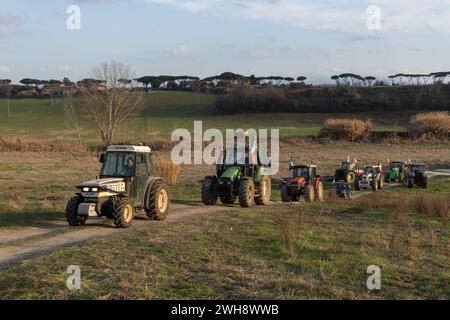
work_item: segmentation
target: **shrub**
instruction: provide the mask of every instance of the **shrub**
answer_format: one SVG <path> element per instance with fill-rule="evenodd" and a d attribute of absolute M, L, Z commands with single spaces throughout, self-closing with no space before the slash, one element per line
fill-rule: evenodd
<path fill-rule="evenodd" d="M 65 141 L 53 141 L 37 140 L 23 141 L 17 137 L 17 139 L 0 137 L 0 152 L 83 152 L 87 150 L 85 147 L 81 147 L 78 143 L 73 144 Z"/>
<path fill-rule="evenodd" d="M 173 164 L 173 162 L 169 159 L 165 157 L 161 156 L 154 158 L 154 161 L 155 173 L 162 178 L 170 185 L 173 185 L 177 183 L 178 177 L 181 172 L 181 167 L 178 165 Z"/>
<path fill-rule="evenodd" d="M 327 119 L 325 123 L 321 130 L 320 135 L 322 137 L 328 137 L 332 139 L 341 140 L 346 140 L 352 142 L 354 142 L 368 139 L 372 131 L 373 126 L 370 120 L 366 121 L 365 122 L 357 119 Z"/>
<path fill-rule="evenodd" d="M 450 112 L 432 112 L 430 113 L 421 113 L 416 115 L 411 118 L 410 125 L 410 131 L 417 135 L 425 135 L 429 136 L 433 138 L 439 138 L 448 137 L 450 130 Z"/>

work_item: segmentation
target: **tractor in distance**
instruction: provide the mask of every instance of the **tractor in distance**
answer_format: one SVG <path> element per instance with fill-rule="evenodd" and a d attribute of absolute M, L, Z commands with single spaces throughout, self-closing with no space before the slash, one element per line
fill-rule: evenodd
<path fill-rule="evenodd" d="M 369 166 L 365 167 L 364 172 L 355 183 L 355 188 L 357 191 L 361 190 L 371 190 L 375 192 L 384 188 L 384 177 L 381 163 L 377 166 Z"/>
<path fill-rule="evenodd" d="M 224 204 L 234 204 L 237 198 L 241 207 L 246 208 L 256 205 L 268 205 L 271 197 L 271 177 L 265 174 L 265 170 L 267 166 L 261 164 L 258 153 L 246 146 L 244 152 L 238 152 L 238 148 L 234 147 L 223 151 L 223 160 L 222 164 L 217 165 L 215 176 L 209 176 L 205 177 L 202 183 L 201 197 L 203 205 L 212 206 L 217 204 L 218 198 Z"/>
<path fill-rule="evenodd" d="M 336 182 L 335 180 L 332 185 L 330 192 L 330 196 L 333 192 L 338 198 L 341 198 L 349 200 L 352 198 L 352 184 L 346 182 L 340 181 Z"/>
<path fill-rule="evenodd" d="M 392 161 L 389 162 L 390 166 L 390 169 L 386 172 L 385 177 L 385 182 L 388 183 L 394 182 L 396 183 L 400 183 L 402 184 L 404 180 L 407 167 L 406 166 L 405 162 L 397 161 L 390 162 Z"/>
<path fill-rule="evenodd" d="M 100 159 L 102 166 L 100 176 L 95 180 L 81 184 L 77 187 L 80 191 L 77 195 L 69 200 L 66 209 L 66 219 L 70 226 L 80 226 L 85 224 L 89 217 L 106 217 L 113 220 L 115 225 L 120 228 L 126 228 L 130 227 L 137 212 L 143 212 L 149 220 L 163 220 L 167 217 L 170 206 L 170 199 L 169 190 L 162 178 L 153 176 L 153 168 L 150 148 L 143 146 L 112 146 L 108 147 L 106 152 L 101 154 Z"/>
<path fill-rule="evenodd" d="M 348 183 L 353 184 L 358 180 L 359 176 L 363 174 L 364 172 L 365 171 L 361 169 L 362 165 L 355 159 L 352 163 L 350 160 L 350 156 L 347 160 L 342 162 L 342 164 L 341 168 L 337 169 L 335 173 L 335 181 L 343 181 Z"/>
<path fill-rule="evenodd" d="M 317 165 L 295 165 L 291 162 L 289 170 L 294 175 L 290 178 L 283 178 L 281 181 L 281 198 L 282 202 L 293 202 L 300 201 L 301 196 L 305 196 L 306 202 L 323 201 L 324 195 L 324 188 L 321 176 L 317 175 Z"/>
<path fill-rule="evenodd" d="M 426 165 L 424 164 L 412 164 L 407 168 L 409 168 L 405 176 L 405 179 L 404 184 L 409 188 L 413 188 L 416 186 L 426 189 L 428 186 L 429 179 L 427 175 L 426 174 Z"/>

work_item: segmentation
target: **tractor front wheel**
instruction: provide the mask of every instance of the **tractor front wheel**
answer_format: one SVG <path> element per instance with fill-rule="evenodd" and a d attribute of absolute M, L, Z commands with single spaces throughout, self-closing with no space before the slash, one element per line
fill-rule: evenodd
<path fill-rule="evenodd" d="M 122 228 L 129 228 L 134 220 L 135 211 L 133 203 L 127 198 L 118 198 L 113 204 L 113 215 L 114 223 L 117 227 Z"/>
<path fill-rule="evenodd" d="M 255 185 L 252 179 L 245 179 L 240 182 L 239 191 L 239 200 L 241 207 L 248 208 L 254 205 L 255 201 L 255 196 L 254 198 L 255 190 Z"/>
<path fill-rule="evenodd" d="M 146 210 L 147 215 L 148 219 L 153 220 L 161 221 L 167 218 L 170 207 L 170 195 L 169 190 L 166 184 L 162 181 L 156 181 L 152 186 L 149 195 L 148 210 Z"/>
<path fill-rule="evenodd" d="M 371 184 L 372 188 L 373 193 L 374 192 L 378 191 L 378 181 L 374 180 L 373 179 Z"/>
<path fill-rule="evenodd" d="M 217 196 L 214 191 L 214 187 L 218 182 L 217 178 L 215 177 L 207 177 L 203 180 L 202 185 L 202 195 L 201 193 L 202 199 L 202 203 L 205 205 L 209 206 L 216 205 L 217 201 Z"/>
<path fill-rule="evenodd" d="M 85 225 L 86 221 L 86 217 L 82 217 L 78 216 L 78 210 L 79 206 L 82 202 L 82 197 L 80 196 L 75 196 L 68 201 L 66 208 L 66 219 L 70 226 L 75 226 L 73 227 Z"/>
<path fill-rule="evenodd" d="M 311 203 L 315 201 L 315 191 L 313 186 L 312 185 L 308 185 L 306 188 L 305 195 L 306 202 Z"/>
<path fill-rule="evenodd" d="M 317 184 L 317 188 L 315 190 L 315 201 L 319 202 L 323 202 L 324 198 L 324 187 L 322 182 L 320 180 Z"/>
<path fill-rule="evenodd" d="M 266 176 L 263 176 L 261 182 L 260 181 L 259 192 L 260 196 L 256 197 L 255 201 L 257 205 L 268 205 L 270 201 L 271 195 L 271 182 L 270 177 Z"/>
<path fill-rule="evenodd" d="M 282 202 L 286 203 L 291 202 L 291 197 L 289 193 L 289 189 L 288 185 L 284 184 L 281 187 L 281 198 Z"/>

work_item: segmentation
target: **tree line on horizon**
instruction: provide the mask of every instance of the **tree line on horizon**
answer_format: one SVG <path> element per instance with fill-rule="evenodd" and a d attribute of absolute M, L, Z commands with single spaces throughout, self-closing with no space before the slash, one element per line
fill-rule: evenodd
<path fill-rule="evenodd" d="M 153 76 L 145 76 L 132 79 L 119 79 L 118 82 L 125 86 L 133 86 L 133 81 L 145 88 L 160 88 L 162 84 L 167 83 L 171 84 L 171 88 L 177 87 L 181 84 L 194 81 L 199 82 L 208 82 L 235 81 L 252 85 L 258 85 L 265 81 L 271 82 L 277 85 L 297 83 L 304 84 L 308 78 L 305 76 L 300 76 L 296 78 L 279 76 L 266 76 L 258 77 L 254 75 L 246 76 L 230 72 L 225 72 L 221 74 L 201 79 L 200 77 L 186 75 L 176 76 L 167 75 Z M 388 76 L 391 86 L 418 85 L 427 85 L 431 83 L 445 83 L 445 79 L 450 76 L 450 72 L 445 72 L 441 71 L 428 74 L 409 74 L 401 73 Z M 335 81 L 337 86 L 362 86 L 385 85 L 384 81 L 379 81 L 375 76 L 368 76 L 364 77 L 360 75 L 352 73 L 343 73 L 331 76 L 331 80 Z M 25 78 L 19 81 L 22 85 L 39 87 L 40 86 L 63 85 L 70 86 L 83 86 L 95 84 L 101 84 L 105 81 L 90 78 L 86 78 L 76 82 L 73 82 L 66 77 L 62 80 L 54 80 L 56 79 L 45 80 L 29 78 Z M 11 79 L 0 79 L 0 86 L 7 86 L 12 84 Z"/>

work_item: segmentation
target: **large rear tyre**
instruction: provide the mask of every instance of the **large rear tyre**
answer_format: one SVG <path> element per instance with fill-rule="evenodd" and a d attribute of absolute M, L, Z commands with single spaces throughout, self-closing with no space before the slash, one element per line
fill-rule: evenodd
<path fill-rule="evenodd" d="M 263 176 L 259 187 L 259 192 L 260 196 L 256 197 L 255 196 L 255 201 L 256 205 L 268 205 L 270 201 L 271 195 L 271 182 L 270 177 L 266 176 Z"/>
<path fill-rule="evenodd" d="M 205 205 L 209 206 L 216 205 L 217 203 L 217 196 L 214 191 L 214 187 L 218 182 L 217 178 L 215 177 L 207 177 L 203 180 L 202 185 L 202 195 L 201 193 L 202 199 L 202 203 Z"/>
<path fill-rule="evenodd" d="M 282 202 L 286 203 L 291 202 L 291 197 L 289 193 L 289 188 L 287 184 L 283 184 L 281 187 L 281 198 Z"/>
<path fill-rule="evenodd" d="M 315 201 L 315 191 L 312 185 L 308 185 L 306 188 L 305 195 L 305 199 L 307 203 L 311 203 Z"/>
<path fill-rule="evenodd" d="M 133 203 L 127 198 L 118 198 L 113 204 L 113 215 L 114 223 L 117 227 L 122 228 L 129 228 L 134 220 L 135 211 Z"/>
<path fill-rule="evenodd" d="M 242 208 L 249 208 L 255 204 L 255 196 L 254 198 L 255 191 L 255 187 L 254 183 L 252 179 L 244 179 L 240 182 L 239 191 L 239 202 Z"/>
<path fill-rule="evenodd" d="M 408 188 L 413 189 L 414 187 L 414 178 L 409 177 L 408 180 L 408 184 L 407 182 Z"/>
<path fill-rule="evenodd" d="M 148 206 L 146 212 L 148 219 L 153 220 L 161 221 L 166 219 L 168 215 L 170 208 L 170 195 L 168 187 L 163 181 L 156 181 L 152 186 L 149 193 Z"/>
<path fill-rule="evenodd" d="M 74 227 L 79 226 L 85 225 L 87 218 L 78 216 L 78 210 L 79 206 L 82 202 L 82 197 L 78 195 L 70 199 L 67 204 L 66 209 L 66 219 L 69 225 Z"/>
<path fill-rule="evenodd" d="M 317 189 L 315 191 L 315 201 L 319 202 L 323 202 L 324 198 L 324 187 L 322 182 L 320 180 L 317 185 Z"/>

